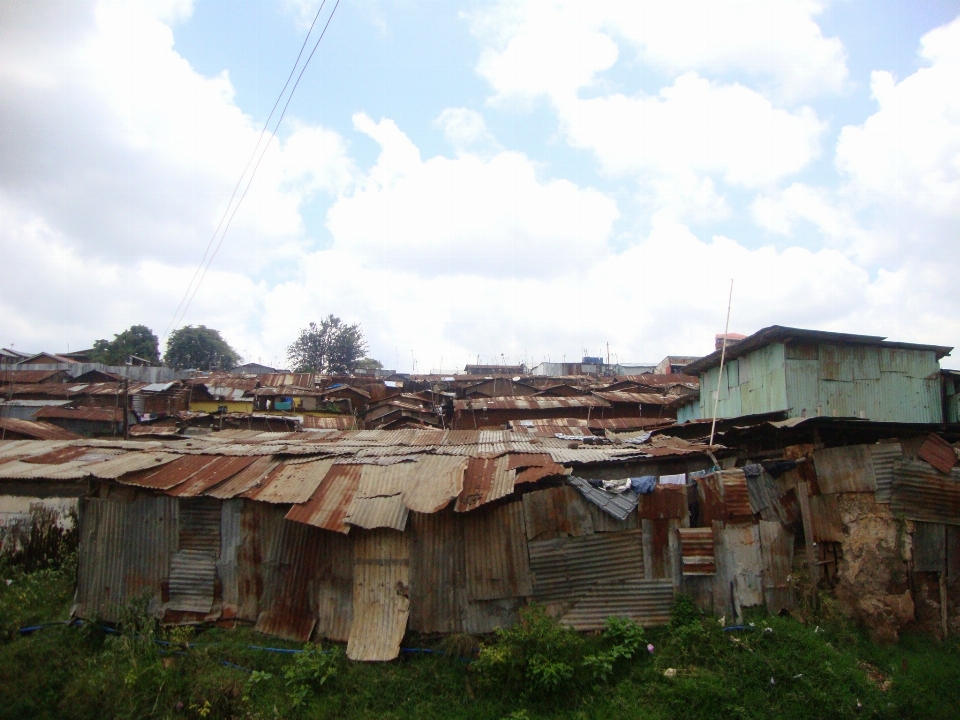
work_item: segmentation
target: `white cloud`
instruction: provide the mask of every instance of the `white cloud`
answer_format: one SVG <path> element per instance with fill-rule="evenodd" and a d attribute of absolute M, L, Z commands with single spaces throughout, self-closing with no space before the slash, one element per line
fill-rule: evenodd
<path fill-rule="evenodd" d="M 669 174 L 681 173 L 688 169 L 701 174 L 716 174 L 731 184 L 745 186 L 763 185 L 802 170 L 819 153 L 819 137 L 825 128 L 810 108 L 803 108 L 793 113 L 773 107 L 765 97 L 741 85 L 718 85 L 689 72 L 652 97 L 615 95 L 577 100 L 561 110 L 561 121 L 571 144 L 594 152 L 606 172 L 619 175 L 649 172 Z"/>
<path fill-rule="evenodd" d="M 469 108 L 459 107 L 457 108 L 446 108 L 433 123 L 443 130 L 445 139 L 456 151 L 480 150 L 499 147 L 488 130 L 483 115 Z"/>
<path fill-rule="evenodd" d="M 483 7 L 471 16 L 474 31 L 486 44 L 478 70 L 493 84 L 499 100 L 534 98 L 543 94 L 562 99 L 591 84 L 599 73 L 612 67 L 619 55 L 617 41 L 622 41 L 633 58 L 660 71 L 678 76 L 693 69 L 714 78 L 734 70 L 753 78 L 778 99 L 793 102 L 842 90 L 848 73 L 843 46 L 837 38 L 825 38 L 815 20 L 823 4 L 806 0 L 716 0 L 617 2 L 576 0 L 567 2 L 535 1 L 522 3 L 508 2 Z"/>
<path fill-rule="evenodd" d="M 330 210 L 327 222 L 337 248 L 360 256 L 368 265 L 404 268 L 425 276 L 455 273 L 515 277 L 555 274 L 570 266 L 572 257 L 604 255 L 612 224 L 619 214 L 614 202 L 597 191 L 580 188 L 566 180 L 541 181 L 532 162 L 520 153 L 503 151 L 487 159 L 463 151 L 454 159 L 438 156 L 422 161 L 418 148 L 388 118 L 376 123 L 363 113 L 354 117 L 355 128 L 375 139 L 382 146 L 378 161 L 353 195 L 341 197 Z"/>
<path fill-rule="evenodd" d="M 844 127 L 837 142 L 836 165 L 843 177 L 846 193 L 875 216 L 876 238 L 872 251 L 874 258 L 891 262 L 905 254 L 929 258 L 931 252 L 944 253 L 944 257 L 956 258 L 956 226 L 960 218 L 960 96 L 956 90 L 960 84 L 960 18 L 932 31 L 922 38 L 920 55 L 929 64 L 899 82 L 888 72 L 873 72 L 871 87 L 879 109 L 862 124 Z"/>

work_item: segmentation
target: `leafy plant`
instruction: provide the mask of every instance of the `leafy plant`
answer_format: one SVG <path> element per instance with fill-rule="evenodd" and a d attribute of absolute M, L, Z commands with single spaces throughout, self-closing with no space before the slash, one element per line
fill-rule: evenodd
<path fill-rule="evenodd" d="M 326 683 L 337 675 L 339 665 L 343 655 L 342 648 L 334 647 L 329 650 L 324 650 L 320 644 L 313 645 L 308 643 L 296 657 L 292 665 L 288 667 L 284 673 L 290 692 L 292 702 L 295 707 L 304 704 L 310 692 L 318 690 Z"/>

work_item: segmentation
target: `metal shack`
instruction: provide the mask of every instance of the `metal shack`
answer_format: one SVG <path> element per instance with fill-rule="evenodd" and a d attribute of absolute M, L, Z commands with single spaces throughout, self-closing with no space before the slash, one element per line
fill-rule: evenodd
<path fill-rule="evenodd" d="M 169 623 L 234 619 L 251 622 L 262 632 L 293 639 L 327 638 L 346 642 L 351 659 L 386 660 L 396 657 L 406 629 L 427 633 L 485 633 L 513 623 L 521 606 L 531 601 L 546 603 L 563 623 L 579 629 L 599 629 L 608 615 L 629 616 L 646 625 L 665 622 L 679 581 L 676 529 L 686 514 L 686 487 L 665 488 L 664 508 L 651 506 L 649 519 L 635 510 L 640 500 L 627 478 L 653 473 L 683 474 L 711 465 L 703 446 L 639 447 L 612 443 L 599 447 L 502 431 L 398 430 L 386 431 L 241 434 L 233 439 L 230 432 L 173 441 L 136 442 L 84 440 L 49 451 L 38 442 L 34 458 L 21 446 L 0 473 L 29 482 L 81 481 L 90 489 L 80 506 L 80 559 L 75 614 L 116 620 L 119 606 L 138 596 L 149 596 L 151 611 Z M 602 489 L 603 480 L 619 485 L 615 492 Z"/>
<path fill-rule="evenodd" d="M 717 417 L 724 418 L 782 412 L 789 418 L 824 416 L 831 417 L 852 417 L 877 421 L 923 423 L 941 423 L 944 419 L 939 360 L 951 352 L 951 347 L 892 342 L 879 337 L 770 326 L 727 348 L 722 379 L 720 373 L 721 352 L 717 351 L 688 365 L 683 372 L 700 375 L 700 401 L 686 404 L 678 410 L 678 422 L 711 417 L 718 390 Z"/>

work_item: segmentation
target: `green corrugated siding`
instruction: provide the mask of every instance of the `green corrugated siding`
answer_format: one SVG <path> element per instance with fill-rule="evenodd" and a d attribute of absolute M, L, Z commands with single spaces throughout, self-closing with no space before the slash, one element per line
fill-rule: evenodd
<path fill-rule="evenodd" d="M 774 343 L 731 362 L 724 368 L 725 380 L 721 385 L 717 416 L 724 418 L 786 410 L 789 417 L 811 417 L 819 415 L 837 417 L 859 417 L 876 421 L 936 423 L 943 420 L 938 360 L 934 352 L 861 346 L 825 345 L 786 348 L 782 343 Z M 717 367 L 701 375 L 700 417 L 711 417 L 717 384 Z M 958 397 L 954 395 L 951 405 L 954 423 L 958 421 Z"/>

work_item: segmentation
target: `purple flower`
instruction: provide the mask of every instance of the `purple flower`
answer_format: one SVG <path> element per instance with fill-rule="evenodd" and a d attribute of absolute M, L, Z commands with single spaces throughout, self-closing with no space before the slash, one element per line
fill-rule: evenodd
<path fill-rule="evenodd" d="M 648 653 L 653 654 L 655 649 L 653 644 L 648 644 L 647 647 Z"/>

